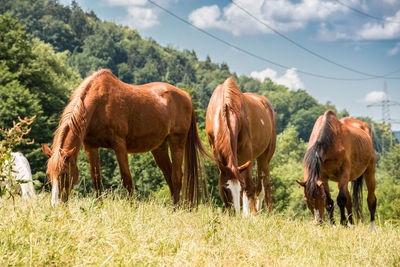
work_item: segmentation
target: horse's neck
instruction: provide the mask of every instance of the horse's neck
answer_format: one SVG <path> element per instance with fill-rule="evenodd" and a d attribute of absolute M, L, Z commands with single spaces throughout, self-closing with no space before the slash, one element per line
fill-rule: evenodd
<path fill-rule="evenodd" d="M 64 139 L 61 147 L 63 151 L 68 151 L 74 148 L 75 148 L 75 154 L 78 152 L 82 144 L 80 137 L 79 137 L 70 130 L 69 130 Z"/>

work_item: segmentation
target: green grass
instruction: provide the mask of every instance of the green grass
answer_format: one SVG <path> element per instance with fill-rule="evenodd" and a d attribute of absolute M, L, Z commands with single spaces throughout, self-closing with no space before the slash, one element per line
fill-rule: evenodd
<path fill-rule="evenodd" d="M 175 265 L 216 266 L 301 265 L 355 265 L 362 266 L 375 265 L 400 266 L 400 227 L 388 224 L 377 226 L 377 232 L 370 233 L 368 224 L 360 224 L 353 227 L 333 227 L 328 224 L 317 226 L 313 225 L 311 215 L 307 220 L 286 218 L 278 214 L 271 215 L 264 213 L 256 217 L 230 216 L 218 209 L 202 205 L 196 210 L 190 212 L 183 210 L 173 211 L 171 205 L 150 201 L 142 202 L 115 197 L 105 197 L 101 204 L 90 198 L 73 198 L 68 204 L 52 208 L 48 194 L 43 194 L 36 201 L 28 202 L 18 198 L 14 209 L 11 199 L 0 198 L 0 266 L 41 266 L 54 265 L 58 266 L 81 265 L 105 266 L 116 265 Z"/>

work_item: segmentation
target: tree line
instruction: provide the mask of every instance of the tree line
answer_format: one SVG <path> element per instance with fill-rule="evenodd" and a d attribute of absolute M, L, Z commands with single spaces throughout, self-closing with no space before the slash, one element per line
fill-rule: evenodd
<path fill-rule="evenodd" d="M 48 188 L 45 172 L 47 159 L 40 150 L 40 143 L 51 144 L 53 133 L 57 126 L 63 109 L 67 103 L 72 92 L 87 75 L 101 68 L 108 68 L 125 83 L 140 84 L 156 81 L 167 82 L 187 91 L 192 95 L 202 139 L 206 144 L 205 131 L 205 112 L 210 97 L 214 89 L 228 77 L 233 76 L 239 88 L 244 92 L 251 92 L 265 96 L 271 101 L 277 115 L 278 135 L 278 144 L 271 166 L 275 206 L 277 210 L 296 214 L 303 213 L 305 209 L 300 190 L 293 181 L 302 177 L 302 160 L 308 139 L 315 121 L 327 109 L 333 109 L 339 117 L 350 116 L 346 110 L 338 111 L 332 102 L 320 103 L 304 90 L 291 91 L 284 86 L 275 84 L 268 78 L 262 82 L 247 76 L 231 72 L 227 63 L 214 63 L 209 56 L 201 61 L 193 50 L 179 50 L 169 46 L 164 48 L 154 40 L 142 38 L 136 30 L 99 19 L 94 12 L 84 12 L 74 0 L 70 6 L 65 6 L 54 0 L 23 0 L 17 1 L 3 0 L 0 10 L 0 128 L 9 128 L 18 116 L 23 117 L 37 115 L 29 137 L 35 140 L 35 144 L 28 147 L 22 146 L 17 148 L 24 153 L 30 162 L 37 189 L 42 190 Z M 394 217 L 395 212 L 400 213 L 400 178 L 393 169 L 400 163 L 398 156 L 399 147 L 397 140 L 393 148 L 388 147 L 393 134 L 385 130 L 385 125 L 374 122 L 369 118 L 358 118 L 374 125 L 375 148 L 378 154 L 378 212 L 383 204 L 385 217 Z M 139 197 L 146 197 L 150 195 L 167 196 L 167 191 L 162 174 L 155 164 L 150 153 L 129 156 L 131 171 L 134 178 L 135 189 Z M 101 163 L 104 189 L 116 190 L 121 187 L 118 166 L 112 151 L 101 149 Z M 79 159 L 80 180 L 75 192 L 79 194 L 91 194 L 93 190 L 88 163 L 82 150 Z M 214 163 L 206 160 L 205 167 L 211 193 L 215 202 L 221 204 L 217 188 L 218 170 Z M 379 193 L 383 198 L 390 199 L 387 203 L 380 200 Z M 382 156 L 382 150 L 389 152 Z"/>

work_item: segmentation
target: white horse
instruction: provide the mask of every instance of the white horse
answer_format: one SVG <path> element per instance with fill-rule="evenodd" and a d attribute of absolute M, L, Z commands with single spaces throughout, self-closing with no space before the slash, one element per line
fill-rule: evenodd
<path fill-rule="evenodd" d="M 13 152 L 11 153 L 12 159 L 12 176 L 14 176 L 16 180 L 25 181 L 27 182 L 22 183 L 17 183 L 17 189 L 21 189 L 22 196 L 24 199 L 35 198 L 36 196 L 33 184 L 31 169 L 28 161 L 21 152 Z M 6 167 L 8 165 L 7 161 L 6 163 Z"/>

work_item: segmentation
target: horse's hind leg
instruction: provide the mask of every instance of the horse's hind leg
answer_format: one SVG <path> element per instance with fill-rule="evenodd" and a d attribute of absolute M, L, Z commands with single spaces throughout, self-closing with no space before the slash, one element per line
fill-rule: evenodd
<path fill-rule="evenodd" d="M 257 198 L 256 205 L 257 212 L 260 212 L 262 208 L 262 204 L 264 200 L 265 192 L 263 182 L 263 177 L 264 173 L 261 167 L 261 163 L 258 158 L 257 161 L 257 177 L 256 194 Z"/>
<path fill-rule="evenodd" d="M 171 198 L 175 197 L 174 196 L 174 188 L 171 177 L 172 175 L 172 167 L 170 159 L 168 153 L 168 144 L 165 142 L 159 147 L 151 152 L 157 165 L 161 170 L 169 187 Z"/>
<path fill-rule="evenodd" d="M 96 198 L 99 198 L 101 194 L 102 187 L 102 183 L 100 165 L 100 161 L 99 152 L 98 148 L 93 147 L 87 144 L 84 144 L 84 146 L 85 152 L 89 162 L 90 167 L 91 177 L 95 190 L 96 194 Z"/>
<path fill-rule="evenodd" d="M 376 197 L 374 192 L 375 190 L 376 185 L 375 178 L 375 164 L 372 165 L 372 166 L 368 168 L 364 175 L 364 177 L 368 192 L 367 203 L 368 201 L 368 206 L 370 213 L 371 217 L 370 221 L 371 221 L 370 231 L 376 230 L 375 229 L 375 221 L 376 201 L 377 203 Z"/>
<path fill-rule="evenodd" d="M 182 166 L 184 154 L 184 150 L 186 141 L 186 137 L 187 136 L 183 135 L 174 134 L 170 136 L 168 141 L 170 146 L 171 151 L 172 167 L 172 181 L 174 193 L 174 204 L 178 204 L 180 197 L 180 193 L 182 185 Z"/>
<path fill-rule="evenodd" d="M 119 165 L 121 178 L 123 182 L 124 187 L 126 188 L 130 196 L 133 196 L 133 188 L 132 177 L 129 169 L 128 156 L 126 144 L 125 140 L 120 139 L 113 145 L 113 149 L 116 155 Z"/>
<path fill-rule="evenodd" d="M 273 208 L 272 201 L 272 194 L 270 176 L 269 162 L 271 158 L 272 154 L 271 156 L 268 150 L 265 153 L 258 158 L 257 158 L 258 180 L 256 193 L 261 192 L 258 194 L 257 205 L 257 210 L 261 209 L 262 203 L 262 199 L 264 199 L 266 207 L 267 207 L 270 212 L 271 212 Z M 261 186 L 261 190 L 260 190 L 259 186 Z M 260 184 L 261 181 L 261 185 Z"/>

